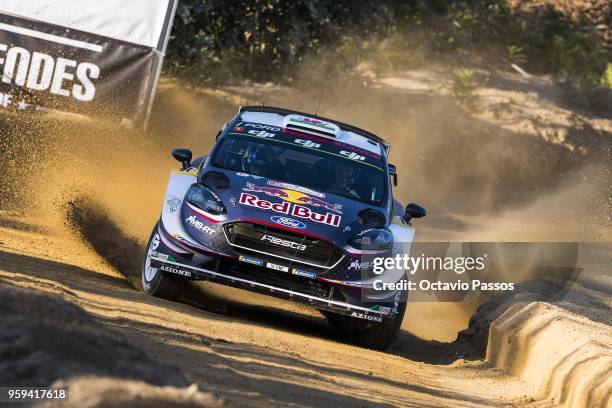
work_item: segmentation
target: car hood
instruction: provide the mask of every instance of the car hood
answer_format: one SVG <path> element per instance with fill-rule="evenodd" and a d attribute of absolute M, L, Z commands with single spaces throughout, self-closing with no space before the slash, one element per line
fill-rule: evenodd
<path fill-rule="evenodd" d="M 351 236 L 365 229 L 359 220 L 359 212 L 367 208 L 380 209 L 334 194 L 324 193 L 294 184 L 281 182 L 263 177 L 249 175 L 245 173 L 214 169 L 225 174 L 229 180 L 229 187 L 217 192 L 227 208 L 227 222 L 240 221 L 250 221 L 286 229 L 322 238 L 340 247 L 344 245 Z"/>

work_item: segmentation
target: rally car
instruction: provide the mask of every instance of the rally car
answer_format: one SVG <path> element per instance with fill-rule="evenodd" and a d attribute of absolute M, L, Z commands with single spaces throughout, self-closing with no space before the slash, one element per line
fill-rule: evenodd
<path fill-rule="evenodd" d="M 391 344 L 400 327 L 406 307 L 406 294 L 401 291 L 380 287 L 380 280 L 400 280 L 404 275 L 373 273 L 374 259 L 410 252 L 414 234 L 410 219 L 425 216 L 425 209 L 410 203 L 404 210 L 392 196 L 392 186 L 397 184 L 396 168 L 387 162 L 390 146 L 381 138 L 367 131 L 336 121 L 285 109 L 261 106 L 241 107 L 238 114 L 220 130 L 210 154 L 192 160 L 192 152 L 186 149 L 174 149 L 173 155 L 181 164 L 181 168 L 170 176 L 160 218 L 151 235 L 142 266 L 142 284 L 146 293 L 171 299 L 175 294 L 177 279 L 205 280 L 305 303 L 321 311 L 332 325 L 358 343 L 370 348 L 385 349 Z"/>

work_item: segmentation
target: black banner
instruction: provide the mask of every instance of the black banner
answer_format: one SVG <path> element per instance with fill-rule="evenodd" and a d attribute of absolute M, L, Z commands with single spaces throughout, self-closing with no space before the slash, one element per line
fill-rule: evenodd
<path fill-rule="evenodd" d="M 129 120 L 137 123 L 143 121 L 146 114 L 146 106 L 155 78 L 155 72 L 160 56 L 156 51 L 150 48 L 63 27 L 6 15 L 0 14 L 0 114 L 4 109 L 19 112 L 51 111 L 55 110 L 92 116 L 98 116 L 115 121 Z"/>

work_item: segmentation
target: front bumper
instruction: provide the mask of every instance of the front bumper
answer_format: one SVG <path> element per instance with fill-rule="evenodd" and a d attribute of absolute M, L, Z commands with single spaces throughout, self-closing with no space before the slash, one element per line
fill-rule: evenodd
<path fill-rule="evenodd" d="M 151 259 L 151 266 L 159 268 L 164 272 L 198 280 L 205 280 L 224 285 L 282 298 L 301 303 L 323 310 L 353 317 L 363 320 L 382 323 L 394 318 L 394 314 L 385 308 L 385 312 L 364 307 L 336 300 L 283 288 L 242 277 L 233 276 L 220 272 L 162 259 L 154 256 Z"/>

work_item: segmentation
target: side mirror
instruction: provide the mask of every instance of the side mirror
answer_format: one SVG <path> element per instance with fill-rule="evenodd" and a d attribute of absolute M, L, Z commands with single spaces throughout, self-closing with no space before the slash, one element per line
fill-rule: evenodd
<path fill-rule="evenodd" d="M 392 178 L 393 182 L 393 185 L 396 186 L 398 185 L 398 178 L 396 165 L 390 164 L 388 164 L 388 168 L 389 174 Z"/>
<path fill-rule="evenodd" d="M 182 170 L 184 170 L 190 167 L 191 163 L 192 156 L 192 152 L 188 149 L 177 148 L 172 151 L 172 156 L 178 161 L 182 163 Z"/>
<path fill-rule="evenodd" d="M 421 218 L 425 216 L 426 216 L 427 212 L 424 208 L 414 203 L 409 203 L 406 207 L 405 211 L 404 220 L 409 223 L 411 219 L 416 218 Z"/>

